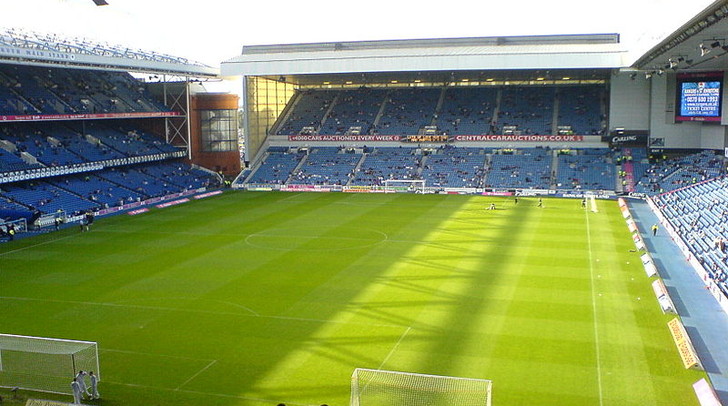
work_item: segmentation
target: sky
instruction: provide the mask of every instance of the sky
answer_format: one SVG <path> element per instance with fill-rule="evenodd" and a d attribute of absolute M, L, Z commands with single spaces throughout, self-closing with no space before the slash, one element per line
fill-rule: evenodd
<path fill-rule="evenodd" d="M 452 0 L 431 2 L 394 0 L 279 0 L 274 2 L 237 0 L 108 0 L 110 5 L 98 7 L 90 0 L 1 0 L 0 28 L 20 28 L 72 37 L 82 37 L 96 41 L 170 54 L 198 61 L 217 68 L 222 61 L 238 56 L 244 45 L 280 44 L 347 41 L 527 35 L 620 33 L 622 42 L 639 56 L 715 1 L 713 0 Z"/>

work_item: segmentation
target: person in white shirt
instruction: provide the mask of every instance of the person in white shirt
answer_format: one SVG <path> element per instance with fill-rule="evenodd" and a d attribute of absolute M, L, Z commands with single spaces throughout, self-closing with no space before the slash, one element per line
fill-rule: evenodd
<path fill-rule="evenodd" d="M 78 383 L 81 393 L 81 395 L 85 395 L 85 396 L 90 398 L 90 395 L 87 388 L 84 377 L 86 376 L 86 372 L 82 370 L 80 370 L 76 376 L 76 382 Z"/>
<path fill-rule="evenodd" d="M 100 395 L 98 391 L 98 376 L 93 373 L 95 372 L 91 371 L 89 373 L 91 395 L 91 399 L 100 399 Z"/>
<path fill-rule="evenodd" d="M 81 404 L 81 391 L 80 386 L 76 378 L 75 377 L 71 383 L 71 386 L 73 394 L 74 400 L 74 404 Z"/>

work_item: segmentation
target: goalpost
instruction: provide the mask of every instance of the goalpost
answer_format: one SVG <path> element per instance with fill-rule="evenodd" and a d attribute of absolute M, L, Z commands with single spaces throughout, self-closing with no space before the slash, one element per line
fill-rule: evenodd
<path fill-rule="evenodd" d="M 595 195 L 588 195 L 586 196 L 588 200 L 589 208 L 592 212 L 597 213 L 598 211 Z"/>
<path fill-rule="evenodd" d="M 480 406 L 491 406 L 491 388 L 492 384 L 490 380 L 445 376 L 357 368 L 352 376 L 350 406 Z"/>
<path fill-rule="evenodd" d="M 36 391 L 63 394 L 72 394 L 71 383 L 78 370 L 93 371 L 100 381 L 101 377 L 99 366 L 97 342 L 69 340 L 5 334 L 0 334 L 0 387 L 11 388 L 17 388 Z"/>
<path fill-rule="evenodd" d="M 392 179 L 384 180 L 384 188 L 385 192 L 406 192 L 425 193 L 425 180 L 421 179 L 417 180 L 406 180 Z"/>

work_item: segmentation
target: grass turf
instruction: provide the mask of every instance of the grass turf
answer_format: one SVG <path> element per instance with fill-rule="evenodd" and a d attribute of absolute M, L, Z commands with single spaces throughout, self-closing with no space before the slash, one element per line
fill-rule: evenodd
<path fill-rule="evenodd" d="M 537 208 L 535 199 L 522 198 L 517 205 L 509 199 L 451 195 L 383 195 L 235 192 L 133 217 L 121 216 L 96 221 L 91 232 L 81 234 L 76 228 L 0 246 L 0 332 L 95 341 L 99 342 L 102 379 L 100 390 L 105 405 L 320 405 L 348 405 L 350 374 L 357 367 L 492 379 L 494 405 L 697 405 L 690 385 L 705 374 L 683 369 L 656 301 L 615 201 L 600 201 L 598 214 L 582 210 L 578 200 L 545 199 L 545 208 Z M 491 201 L 497 203 L 497 211 L 484 210 Z"/>

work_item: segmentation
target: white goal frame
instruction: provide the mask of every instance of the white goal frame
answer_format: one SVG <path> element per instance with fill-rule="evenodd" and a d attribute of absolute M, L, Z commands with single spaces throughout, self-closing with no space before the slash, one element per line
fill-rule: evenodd
<path fill-rule="evenodd" d="M 423 374 L 416 373 L 358 368 L 353 371 L 351 379 L 351 389 L 350 406 L 469 406 L 473 405 L 486 406 L 491 406 L 492 398 L 492 380 Z M 421 394 L 421 399 L 413 399 L 412 395 L 416 397 Z M 375 382 L 374 378 L 381 378 Z"/>
<path fill-rule="evenodd" d="M 34 391 L 61 394 L 72 394 L 71 383 L 78 370 L 93 371 L 100 382 L 101 378 L 98 354 L 98 347 L 97 342 L 38 337 L 8 334 L 0 334 L 0 387 L 9 388 L 16 388 Z"/>
<path fill-rule="evenodd" d="M 593 212 L 598 214 L 598 210 L 595 195 L 591 194 L 587 194 L 585 197 L 589 206 L 589 209 Z"/>
<path fill-rule="evenodd" d="M 387 192 L 404 192 L 413 191 L 416 193 L 424 193 L 426 186 L 426 181 L 423 179 L 388 179 L 384 181 L 384 190 Z M 399 189 L 406 187 L 406 190 L 398 190 L 398 187 L 391 185 L 394 183 L 402 183 L 408 186 L 400 186 Z"/>

